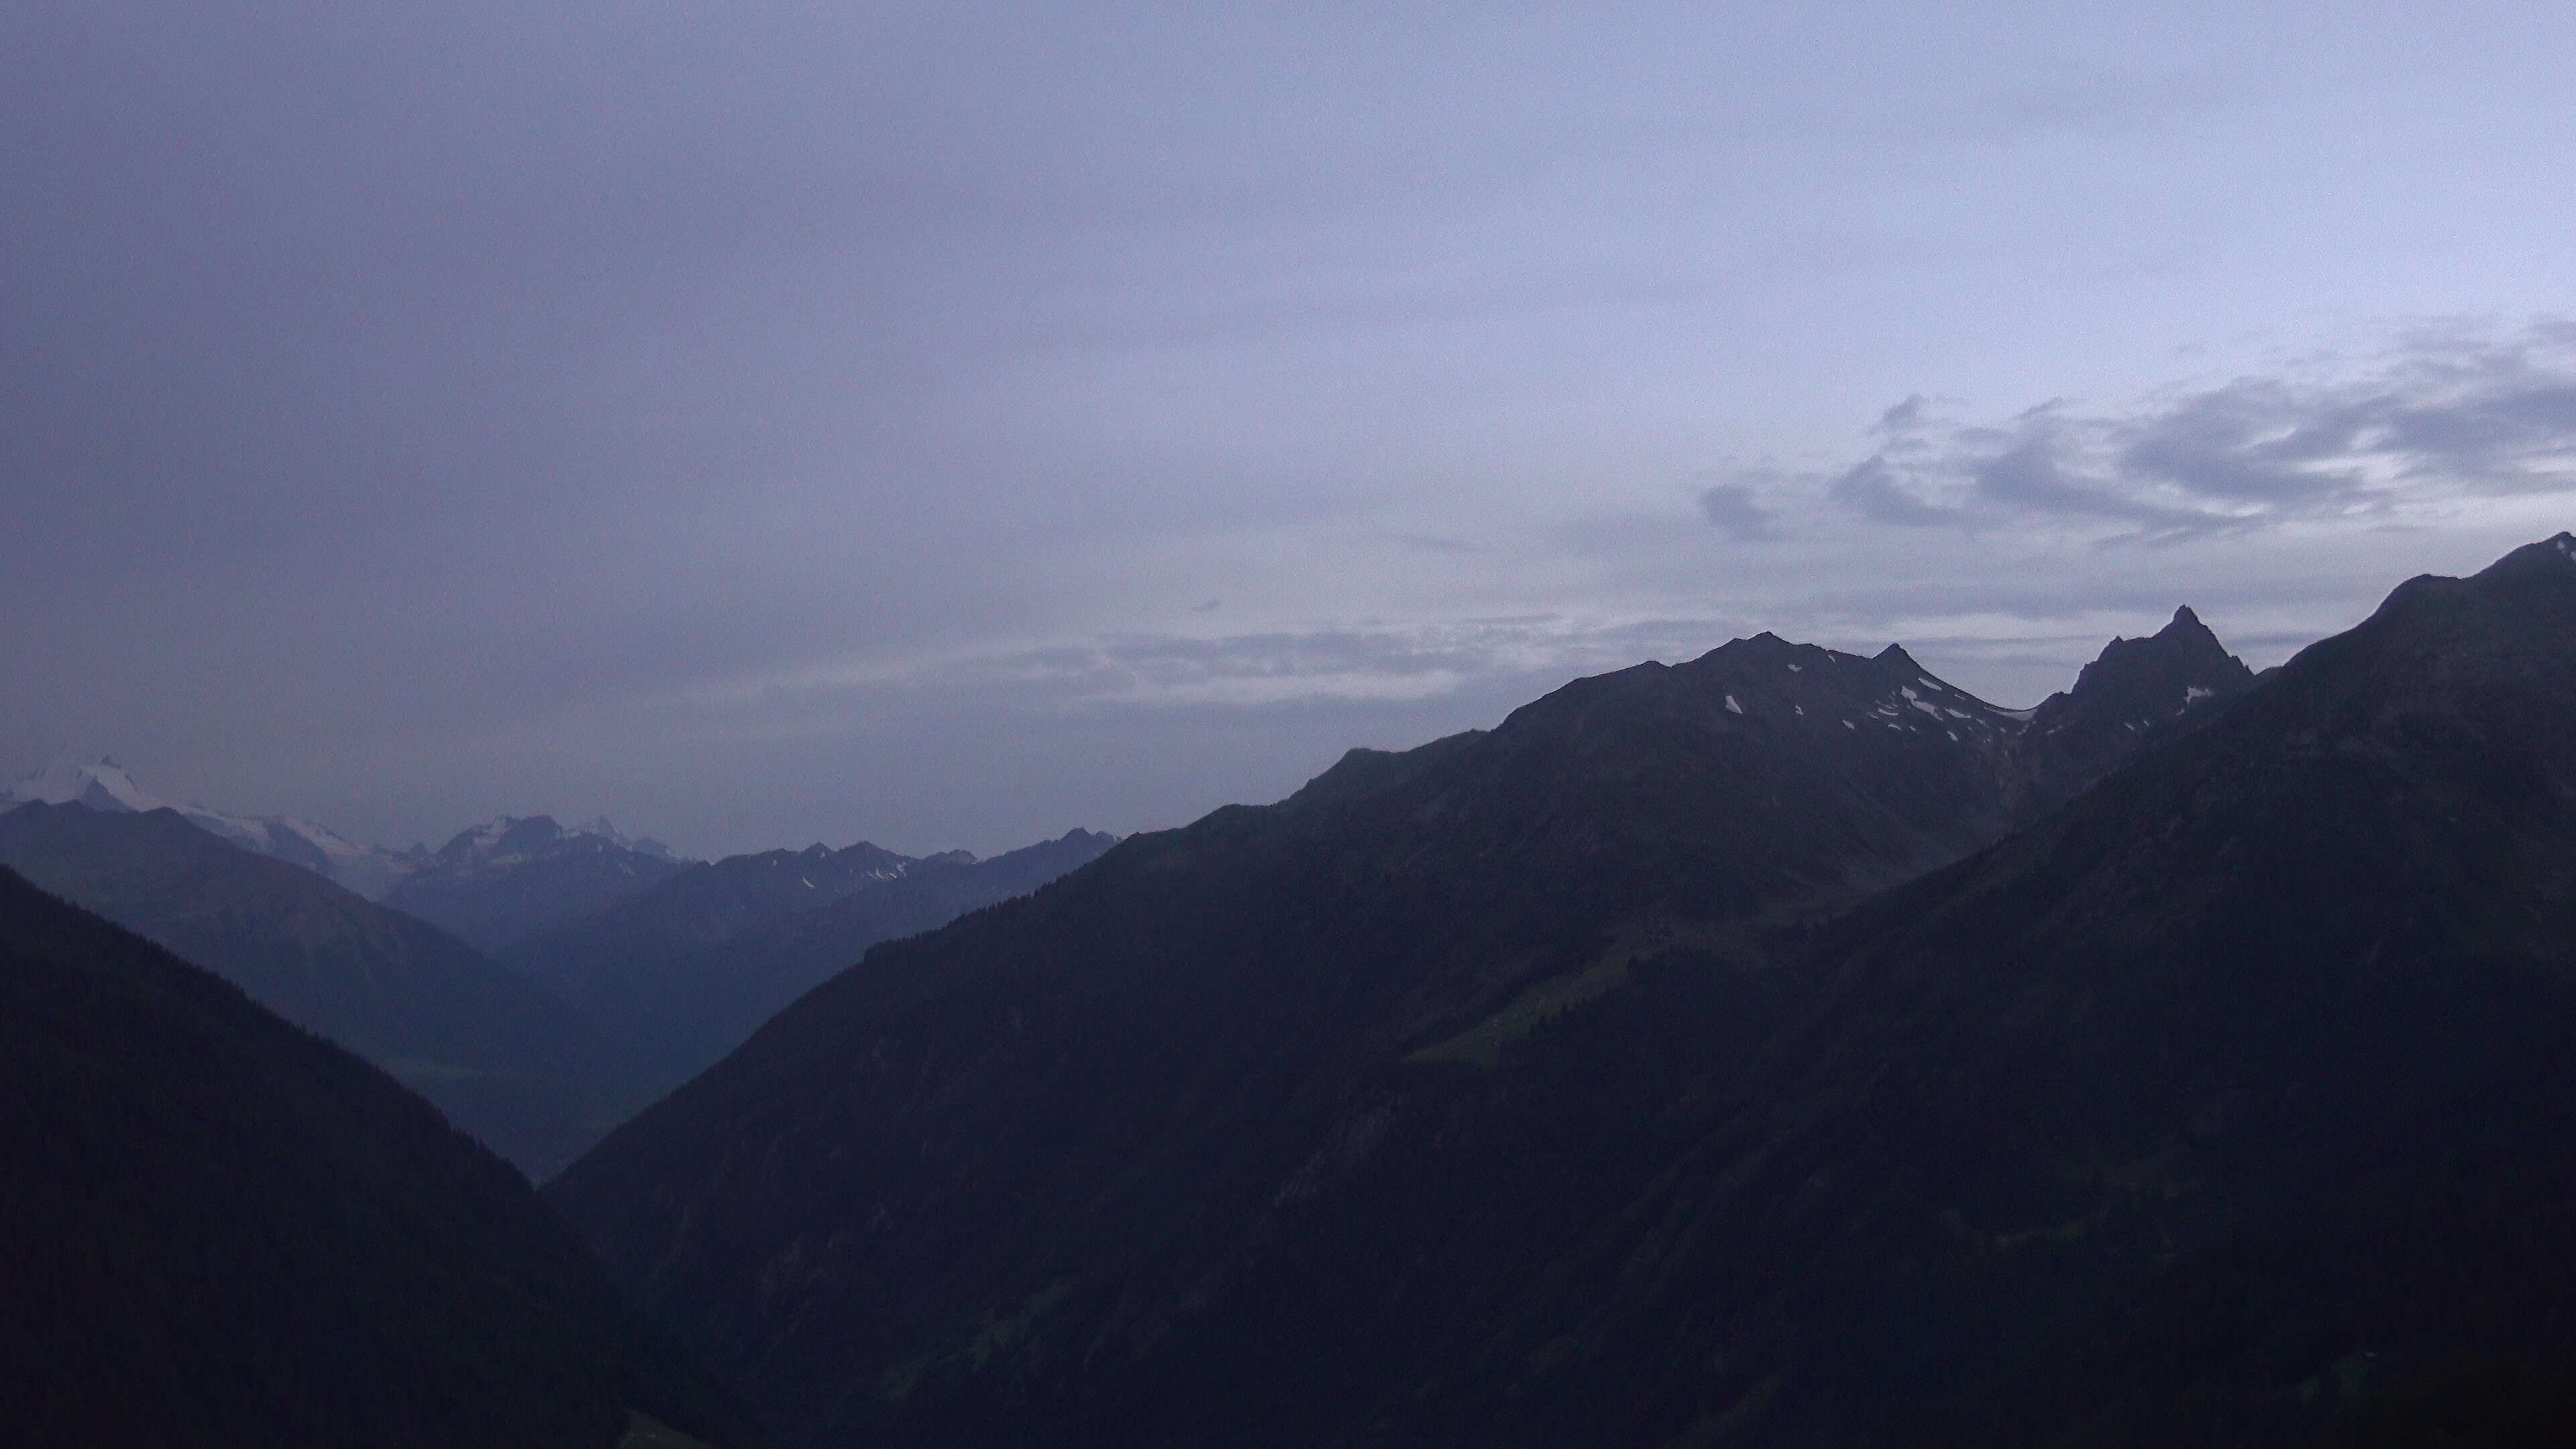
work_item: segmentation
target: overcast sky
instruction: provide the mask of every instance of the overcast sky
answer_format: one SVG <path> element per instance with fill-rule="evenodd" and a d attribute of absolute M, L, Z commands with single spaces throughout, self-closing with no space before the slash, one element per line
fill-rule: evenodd
<path fill-rule="evenodd" d="M 866 837 L 900 849 L 1003 848 L 1079 825 L 1128 832 L 1287 792 L 1351 745 L 1401 746 L 1480 724 L 1577 674 L 1706 649 L 1757 629 L 1871 652 L 1891 641 L 1999 704 L 2032 704 L 2116 633 L 2148 632 L 2186 600 L 2258 668 L 2356 619 L 2408 574 L 2463 571 L 2576 520 L 2576 129 L 2569 6 L 1913 5 L 1844 6 L 495 4 L 0 3 L 0 773 L 106 750 L 160 794 L 308 815 L 398 845 L 499 812 L 610 816 L 699 854 Z"/>

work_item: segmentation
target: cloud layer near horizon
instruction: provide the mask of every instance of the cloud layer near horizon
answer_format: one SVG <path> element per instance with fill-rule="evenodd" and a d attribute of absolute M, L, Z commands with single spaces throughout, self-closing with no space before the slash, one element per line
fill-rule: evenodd
<path fill-rule="evenodd" d="M 499 810 L 608 815 L 700 851 L 871 835 L 906 848 L 1003 847 L 1078 824 L 1130 831 L 1288 789 L 1352 744 L 1398 745 L 1483 723 L 1574 673 L 1690 654 L 1757 628 L 1872 651 L 1890 639 L 2008 704 L 2058 688 L 2109 633 L 2145 629 L 2186 599 L 2260 662 L 2348 621 L 2408 573 L 2461 570 L 2562 524 L 2571 420 L 2563 81 L 2565 12 L 2316 19 L 2139 5 L 2049 16 L 1889 5 L 1818 19 L 1659 5 L 1589 17 L 1545 7 L 1245 7 L 1155 14 L 1077 6 L 76 4 L 37 0 L 0 55 L 0 340 L 0 771 L 73 747 L 129 757 L 154 788 L 408 841 Z"/>

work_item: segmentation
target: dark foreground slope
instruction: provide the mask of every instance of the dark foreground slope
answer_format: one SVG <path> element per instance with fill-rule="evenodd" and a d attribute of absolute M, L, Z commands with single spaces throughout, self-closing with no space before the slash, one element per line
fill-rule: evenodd
<path fill-rule="evenodd" d="M 1943 1214 L 1953 1257 L 1976 1262 L 1991 1350 L 1937 1421 L 1963 1442 L 2568 1442 L 2576 1413 L 2576 1270 L 2560 1247 L 2576 1225 L 2576 706 L 2576 541 L 2564 536 L 2513 553 L 2474 579 L 2414 579 L 2359 628 L 2308 650 L 2206 732 L 2141 763 L 2035 830 L 1884 903 L 1777 1048 L 1773 1101 L 1812 1101 L 1868 1083 L 1844 1121 L 1874 1131 L 1873 1151 L 1805 1205 L 1825 1213 L 1904 1201 Z"/>
<path fill-rule="evenodd" d="M 1304 1391 L 1339 1401 L 1305 1427 L 1337 1442 L 2047 1444 L 2553 1442 L 2576 1388 L 2576 1273 L 2550 1244 L 2575 1222 L 2576 920 L 2576 539 L 2524 549 L 2474 580 L 2415 580 L 2358 629 L 2313 648 L 2209 727 L 2143 758 L 2027 833 L 1879 900 L 1770 971 L 1686 951 L 1639 965 L 1636 985 L 1547 1034 L 1479 1086 L 1391 1082 L 1382 1144 L 1274 1250 L 1278 1266 L 1196 1336 L 1247 1366 L 1261 1321 L 1305 1325 L 1283 1352 Z M 1120 1403 L 1168 1443 L 1216 1422 L 1213 1404 Z"/>
<path fill-rule="evenodd" d="M 240 849 L 167 810 L 115 815 L 76 806 L 35 804 L 0 815 L 0 861 L 46 889 L 98 912 L 239 985 L 265 1006 L 377 1062 L 534 1176 L 549 1175 L 597 1138 L 608 1124 L 605 1045 L 581 1018 L 542 989 L 433 926 L 365 900 L 299 867 Z"/>
<path fill-rule="evenodd" d="M 696 865 L 581 923 L 524 947 L 517 958 L 537 978 L 554 984 L 614 1041 L 620 1061 L 621 1102 L 629 1110 L 648 1104 L 712 1064 L 788 1004 L 885 941 L 932 930 L 968 912 L 1023 894 L 1096 858 L 1116 842 L 1107 835 L 1077 829 L 1059 838 L 983 860 L 958 852 L 926 858 L 904 857 L 864 843 L 839 850 L 776 851 Z"/>
<path fill-rule="evenodd" d="M 518 1175 L 376 1069 L 259 1009 L 233 987 L 0 871 L 0 1219 L 0 1392 L 13 1439 L 32 1444 L 613 1445 L 642 1413 L 720 1445 L 753 1442 L 738 1414 L 614 1299 L 593 1265 Z"/>
<path fill-rule="evenodd" d="M 726 1061 L 621 1131 L 557 1182 L 553 1196 L 630 1282 L 679 1319 L 815 1443 L 884 1432 L 901 1442 L 992 1442 L 1125 1432 L 1124 1408 L 1085 1419 L 1095 1400 L 1124 1402 L 1246 1286 L 1287 1205 L 1321 1192 L 1385 1133 L 1388 1077 L 1471 1078 L 1555 1013 L 1619 990 L 1635 958 L 1684 939 L 1749 953 L 1761 929 L 1954 858 L 2001 833 L 2010 803 L 2012 719 L 1927 676 L 1898 649 L 1867 659 L 1760 637 L 1675 668 L 1651 665 L 1573 684 L 1485 732 L 1395 755 L 1357 752 L 1284 804 L 1223 810 L 1188 829 L 1132 839 L 1066 880 L 921 939 L 885 947 L 790 1009 Z M 976 1441 L 959 1415 L 988 1418 L 990 1439 Z"/>
<path fill-rule="evenodd" d="M 2576 1196 L 2567 1084 L 2576 1056 L 2576 540 L 2555 539 L 2469 580 L 2427 580 L 2024 833 L 1821 926 L 1805 911 L 1973 838 L 2028 777 L 1985 790 L 1975 711 L 1881 661 L 1837 660 L 1854 694 L 1812 695 L 1813 657 L 1754 640 L 1687 667 L 1586 680 L 1485 735 L 1346 763 L 1288 802 L 1137 840 L 1038 896 L 872 955 L 563 1176 L 554 1196 L 623 1279 L 696 1328 L 802 1442 L 988 1445 L 1651 1444 L 2530 1442 L 2567 1406 L 2576 1276 L 2556 1251 Z"/>

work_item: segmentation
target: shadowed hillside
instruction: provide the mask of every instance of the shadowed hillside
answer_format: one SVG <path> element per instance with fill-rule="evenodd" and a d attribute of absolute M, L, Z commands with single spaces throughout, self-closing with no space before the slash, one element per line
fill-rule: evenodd
<path fill-rule="evenodd" d="M 551 994 L 433 926 L 365 900 L 288 862 L 249 853 L 196 827 L 171 810 L 112 815 L 76 805 L 33 804 L 0 815 L 0 863 L 233 981 L 270 1009 L 377 1062 L 536 1177 L 548 1175 L 593 1141 L 610 1124 L 604 1039 Z"/>
<path fill-rule="evenodd" d="M 2564 1409 L 2576 1276 L 2533 1258 L 2576 1182 L 2561 1098 L 2576 1031 L 2576 539 L 2524 549 L 2473 580 L 2426 580 L 2020 834 L 1980 851 L 2029 785 L 2010 725 L 1889 655 L 1871 661 L 1749 640 L 1689 665 L 1582 681 L 1485 734 L 1348 761 L 1287 802 L 1136 840 L 1036 896 L 871 955 L 563 1175 L 551 1193 L 626 1282 L 687 1324 L 801 1443 L 1014 1444 L 1783 1444 L 2517 1441 Z M 1866 901 L 1865 892 L 1947 852 L 1972 858 Z"/>
<path fill-rule="evenodd" d="M 598 1445 L 620 1444 L 642 1414 L 722 1446 L 757 1442 L 741 1415 L 613 1297 L 594 1266 L 513 1169 L 457 1132 L 382 1072 L 259 1009 L 235 988 L 0 869 L 0 1220 L 0 1347 L 12 1433 L 40 1444 Z"/>
<path fill-rule="evenodd" d="M 2016 749 L 2022 722 L 1929 676 L 1899 648 L 1865 659 L 1764 636 L 1677 667 L 1650 665 L 1569 685 L 1493 729 L 1394 755 L 1360 751 L 1277 807 L 1222 810 L 1188 829 L 1132 839 L 1078 875 L 926 938 L 876 950 L 564 1175 L 554 1196 L 647 1298 L 679 1316 L 800 1435 L 892 1433 L 898 1442 L 1009 1442 L 1040 1430 L 1073 1441 L 1216 1431 L 1151 1383 L 1225 1383 L 1245 1413 L 1286 1438 L 1381 1410 L 1307 1378 L 1360 1343 L 1344 1315 L 1416 1326 L 1371 1295 L 1293 1308 L 1385 1261 L 1382 1247 L 1297 1257 L 1292 1289 L 1265 1268 L 1431 1105 L 1474 1100 L 1528 1044 L 1631 994 L 1647 963 L 1687 950 L 1744 971 L 1797 943 L 1824 912 L 1991 842 L 2030 793 Z M 1379 1345 L 1354 1367 L 1413 1383 L 1420 1346 Z M 1504 1252 L 1471 1228 L 1496 1208 L 1460 1203 L 1446 1225 L 1471 1252 Z M 1532 1211 L 1560 1232 L 1584 1191 L 1561 1189 Z M 1487 1183 L 1473 1174 L 1404 1191 L 1425 1204 Z M 1223 1356 L 1264 1342 L 1276 1350 L 1259 1375 Z M 1701 1033 L 1711 1047 L 1740 1035 L 1723 1019 Z M 1448 1325 L 1467 1299 L 1419 1310 Z M 1384 1219 L 1397 1205 L 1360 1195 L 1363 1213 Z"/>

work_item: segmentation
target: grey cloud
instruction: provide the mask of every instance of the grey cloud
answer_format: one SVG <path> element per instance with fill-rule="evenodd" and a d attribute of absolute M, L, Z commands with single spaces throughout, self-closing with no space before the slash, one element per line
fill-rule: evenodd
<path fill-rule="evenodd" d="M 1976 500 L 2003 514 L 2056 515 L 2117 521 L 2157 535 L 2188 533 L 2211 524 L 2207 516 L 2185 509 L 2163 506 L 2121 489 L 2115 482 L 2089 473 L 2082 430 L 2061 426 L 2054 417 L 2045 415 L 2023 419 L 2001 451 L 1976 461 L 1969 469 Z"/>
<path fill-rule="evenodd" d="M 2299 404 L 2278 382 L 2246 382 L 2186 399 L 2168 411 L 2139 423 L 2119 452 L 2118 463 L 2137 476 L 2160 480 L 2207 497 L 2256 505 L 2288 499 L 2320 501 L 2350 490 L 2356 481 L 2350 470 L 2321 465 L 2347 452 L 2348 439 L 2338 441 L 2331 411 L 2283 433 L 2279 419 L 2298 410 Z"/>
<path fill-rule="evenodd" d="M 2048 72 L 1994 90 L 1969 102 L 1960 119 L 1963 131 L 1981 140 L 2011 142 L 2085 134 L 2100 134 L 2150 130 L 2242 102 L 2243 90 L 2212 74 L 2177 71 L 2146 73 L 2091 67 L 2052 67 Z"/>
<path fill-rule="evenodd" d="M 1856 464 L 1835 478 L 1826 490 L 1830 498 L 1872 521 L 1902 527 L 1945 526 L 1973 521 L 1965 510 L 1931 503 L 1911 490 L 1883 453 Z"/>
<path fill-rule="evenodd" d="M 2576 352 L 2563 326 L 2548 322 L 2511 335 L 2406 341 L 2361 366 L 2321 366 L 2160 395 L 2126 411 L 2085 410 L 2055 401 L 1993 425 L 1935 424 L 1919 394 L 1891 407 L 1870 431 L 1884 440 L 1877 452 L 1841 472 L 1827 489 L 1828 497 L 1873 522 L 1902 527 L 1946 526 L 1982 530 L 2061 526 L 2110 528 L 2109 540 L 2154 542 L 2260 531 L 2309 520 L 2402 519 L 2412 511 L 2475 499 L 2576 491 Z"/>
<path fill-rule="evenodd" d="M 1758 501 L 1752 488 L 1742 483 L 1710 485 L 1699 494 L 1698 503 L 1704 517 L 1717 530 L 1737 542 L 1761 542 L 1775 540 L 1780 536 L 1777 515 Z"/>
<path fill-rule="evenodd" d="M 1650 657 L 1677 660 L 1694 657 L 1742 631 L 1734 620 L 1672 618 L 1595 624 L 1548 615 L 1468 620 L 1444 624 L 1252 632 L 1228 635 L 1133 634 L 941 662 L 891 676 L 779 684 L 708 704 L 717 713 L 736 707 L 765 718 L 782 709 L 832 721 L 863 713 L 882 697 L 1005 694 L 1018 710 L 1068 714 L 1186 709 L 1266 710 L 1303 701 L 1409 701 L 1492 692 L 1501 681 L 1537 692 L 1580 674 L 1624 667 Z"/>
<path fill-rule="evenodd" d="M 1925 395 L 1918 392 L 1891 406 L 1885 410 L 1870 431 L 1893 438 L 1909 436 L 1922 426 L 1931 403 Z"/>
<path fill-rule="evenodd" d="M 1473 555 L 1486 551 L 1478 545 L 1468 541 L 1439 534 L 1415 532 L 1394 535 L 1395 540 L 1410 548 L 1428 553 L 1454 556 Z"/>

